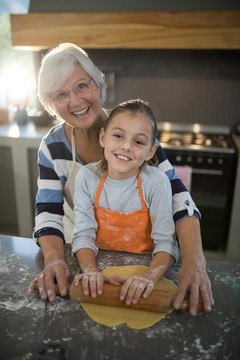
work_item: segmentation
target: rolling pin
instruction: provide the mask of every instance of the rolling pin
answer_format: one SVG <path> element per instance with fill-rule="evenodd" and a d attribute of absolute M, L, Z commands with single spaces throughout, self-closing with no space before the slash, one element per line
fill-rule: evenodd
<path fill-rule="evenodd" d="M 123 301 L 119 299 L 119 295 L 121 287 L 122 286 L 105 283 L 104 286 L 104 293 L 101 295 L 99 295 L 95 298 L 89 295 L 87 296 L 83 294 L 81 283 L 77 288 L 72 284 L 69 288 L 69 294 L 70 300 L 76 301 L 82 303 L 86 303 L 124 308 L 138 310 L 154 312 L 162 313 L 166 313 L 173 308 L 173 299 L 170 297 L 170 293 L 168 291 L 160 290 L 153 290 L 148 298 L 140 298 L 137 304 L 132 304 L 128 305 Z M 190 305 L 188 300 L 185 300 L 179 310 L 189 310 Z M 204 312 L 203 305 L 202 303 L 198 303 L 198 312 Z M 60 294 L 57 285 L 55 285 L 56 294 Z M 38 284 L 35 285 L 35 290 L 38 290 Z"/>

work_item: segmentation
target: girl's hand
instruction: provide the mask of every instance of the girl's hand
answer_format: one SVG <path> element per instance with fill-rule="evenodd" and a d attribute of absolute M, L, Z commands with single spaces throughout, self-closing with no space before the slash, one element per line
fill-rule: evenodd
<path fill-rule="evenodd" d="M 105 280 L 104 276 L 99 272 L 95 271 L 90 271 L 92 272 L 84 272 L 86 273 L 76 275 L 73 281 L 73 282 L 76 287 L 79 286 L 80 280 L 82 281 L 82 287 L 84 295 L 87 296 L 91 293 L 91 296 L 95 298 L 97 295 L 101 295 L 103 292 L 103 284 Z"/>
<path fill-rule="evenodd" d="M 132 304 L 136 304 L 139 300 L 142 295 L 143 299 L 148 297 L 152 291 L 154 287 L 154 285 L 153 281 L 148 279 L 143 276 L 132 276 L 129 278 L 127 280 L 118 275 L 113 276 L 113 280 L 121 284 L 122 284 L 122 286 L 120 292 L 120 300 L 125 300 L 125 303 L 128 305 Z"/>

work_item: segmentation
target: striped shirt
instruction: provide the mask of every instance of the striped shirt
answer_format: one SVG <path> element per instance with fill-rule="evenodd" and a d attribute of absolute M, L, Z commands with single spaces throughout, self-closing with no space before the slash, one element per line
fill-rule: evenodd
<path fill-rule="evenodd" d="M 43 138 L 38 151 L 38 165 L 39 169 L 38 186 L 38 191 L 36 199 L 36 209 L 34 237 L 36 239 L 41 236 L 50 235 L 55 235 L 64 239 L 63 222 L 63 190 L 69 174 L 72 164 L 72 149 L 66 137 L 64 129 L 64 121 L 51 129 L 47 135 Z M 173 199 L 173 216 L 175 223 L 190 215 L 197 215 L 200 219 L 200 214 L 188 191 L 175 172 L 158 141 L 156 140 L 158 147 L 156 152 L 159 163 L 159 167 L 168 177 L 171 183 Z M 76 154 L 76 159 L 80 164 L 84 165 L 82 160 Z"/>

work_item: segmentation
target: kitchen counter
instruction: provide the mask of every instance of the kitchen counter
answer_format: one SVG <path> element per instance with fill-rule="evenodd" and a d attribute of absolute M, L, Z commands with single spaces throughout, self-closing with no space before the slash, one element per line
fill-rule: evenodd
<path fill-rule="evenodd" d="M 240 353 L 240 263 L 233 263 L 213 260 L 208 262 L 208 269 L 215 299 L 215 305 L 212 312 L 208 314 L 202 313 L 193 318 L 188 312 L 178 312 L 174 311 L 161 321 L 149 328 L 140 330 L 133 330 L 123 325 L 112 327 L 107 327 L 99 324 L 90 319 L 79 303 L 70 301 L 67 297 L 63 298 L 58 297 L 54 303 L 42 302 L 37 292 L 29 295 L 27 291 L 30 281 L 39 273 L 43 265 L 43 259 L 41 251 L 32 239 L 6 236 L 1 235 L 0 240 L 0 325 L 1 337 L 0 350 L 1 358 L 5 360 L 59 359 L 78 360 L 95 360 L 144 359 L 148 358 L 152 360 L 158 359 L 195 359 L 221 359 L 238 360 Z M 151 256 L 100 251 L 96 259 L 100 270 L 108 266 L 118 265 L 148 265 Z M 71 272 L 71 280 L 78 271 L 76 260 L 71 255 L 70 245 L 65 245 L 65 256 Z M 166 277 L 176 282 L 179 263 L 171 268 Z"/>

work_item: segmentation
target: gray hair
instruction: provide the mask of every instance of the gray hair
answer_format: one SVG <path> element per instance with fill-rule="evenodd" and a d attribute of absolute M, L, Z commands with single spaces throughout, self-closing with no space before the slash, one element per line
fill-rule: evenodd
<path fill-rule="evenodd" d="M 46 110 L 53 116 L 58 115 L 54 106 L 52 99 L 52 95 L 57 91 L 58 91 L 74 70 L 75 65 L 78 64 L 86 71 L 100 89 L 101 102 L 104 103 L 106 94 L 106 85 L 103 74 L 93 63 L 86 52 L 75 44 L 69 43 L 63 43 L 52 49 L 43 57 L 39 73 L 38 82 L 38 94 L 40 102 L 41 102 Z"/>

